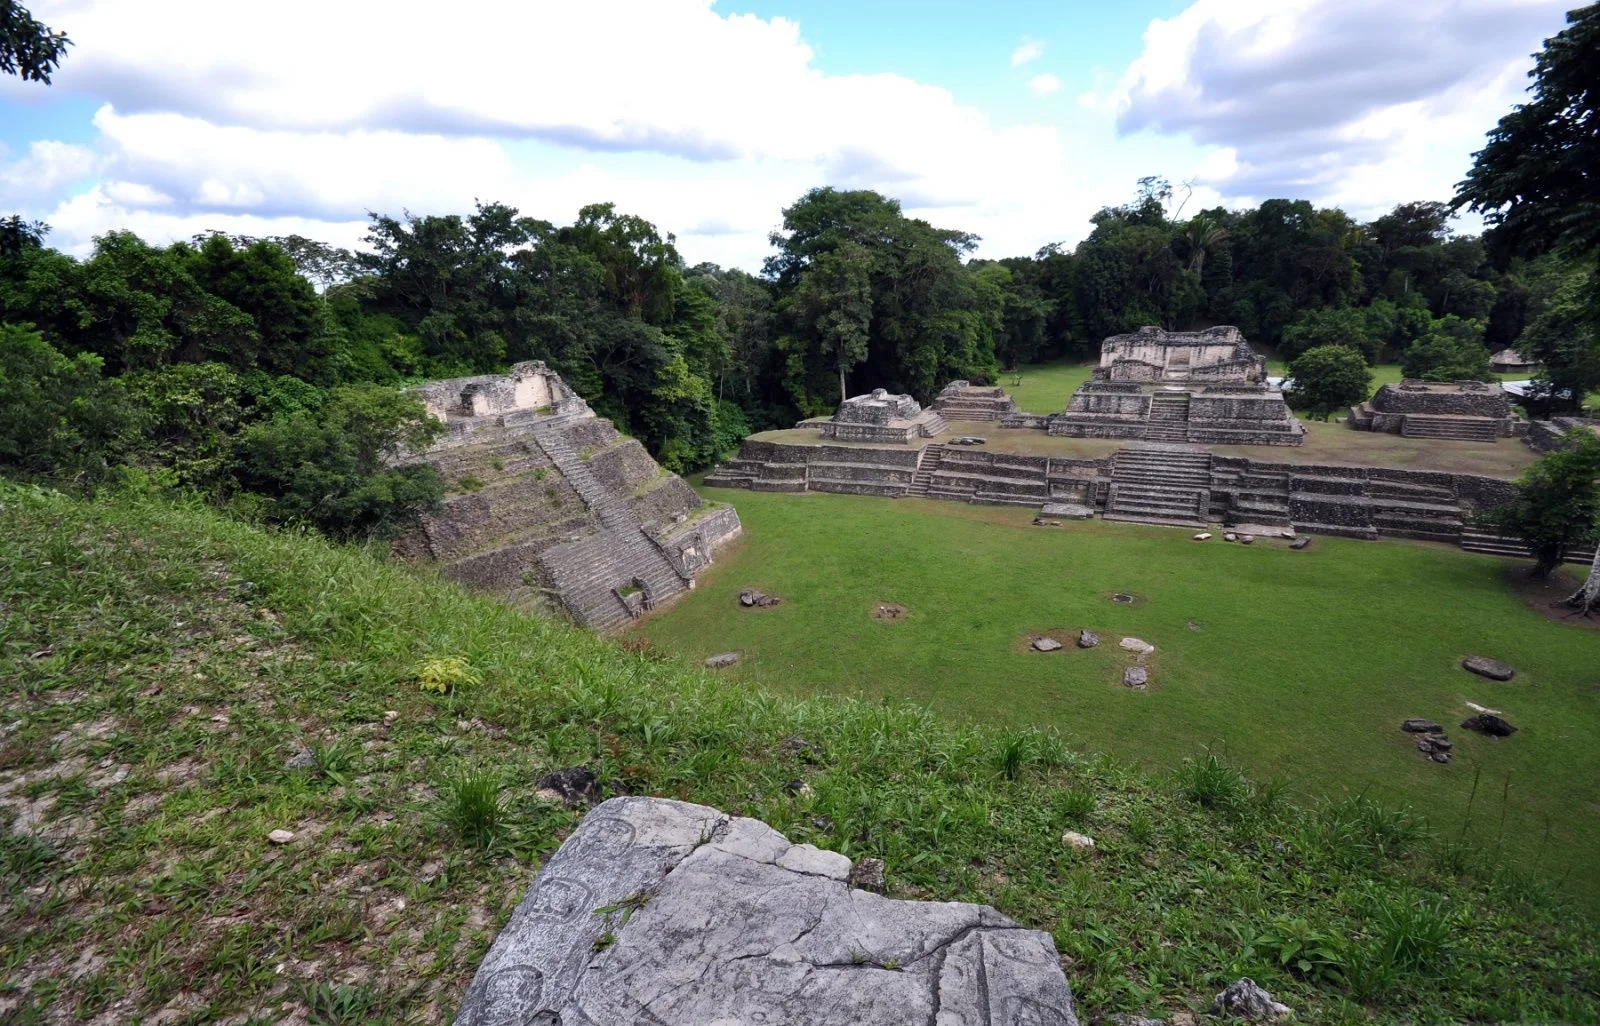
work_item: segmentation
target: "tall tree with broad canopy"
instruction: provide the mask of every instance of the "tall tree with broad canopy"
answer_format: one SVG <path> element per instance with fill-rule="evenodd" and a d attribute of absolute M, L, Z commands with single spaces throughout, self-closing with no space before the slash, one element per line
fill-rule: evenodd
<path fill-rule="evenodd" d="M 1332 412 L 1364 401 L 1371 392 L 1371 374 L 1361 353 L 1352 347 L 1340 345 L 1325 345 L 1310 349 L 1291 362 L 1287 370 L 1293 382 L 1291 397 L 1295 406 L 1306 411 L 1319 419 L 1326 420 Z"/>

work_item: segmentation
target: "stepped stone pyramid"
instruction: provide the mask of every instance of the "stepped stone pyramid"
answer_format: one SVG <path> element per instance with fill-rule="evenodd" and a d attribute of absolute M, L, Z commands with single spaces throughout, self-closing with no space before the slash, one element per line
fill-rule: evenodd
<path fill-rule="evenodd" d="M 618 627 L 694 587 L 695 575 L 711 563 L 715 551 L 740 533 L 740 522 L 732 506 L 704 503 L 680 477 L 663 470 L 637 441 L 625 438 L 540 361 L 516 364 L 508 375 L 467 377 L 430 383 L 417 389 L 430 413 L 444 422 L 447 431 L 432 448 L 406 461 L 431 464 L 454 488 L 439 511 L 422 515 L 415 527 L 396 540 L 395 551 L 405 559 L 440 563 L 442 575 L 474 588 L 502 594 L 522 604 L 560 608 L 579 624 L 602 630 Z"/>

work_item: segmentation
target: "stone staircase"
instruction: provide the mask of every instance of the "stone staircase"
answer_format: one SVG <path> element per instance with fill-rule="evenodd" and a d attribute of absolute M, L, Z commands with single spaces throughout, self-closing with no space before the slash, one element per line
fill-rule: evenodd
<path fill-rule="evenodd" d="M 1119 449 L 1111 458 L 1112 476 L 1104 519 L 1201 529 L 1208 523 L 1211 479 L 1211 455 L 1203 450 L 1155 447 Z"/>
<path fill-rule="evenodd" d="M 1406 414 L 1401 426 L 1402 436 L 1485 442 L 1493 442 L 1499 437 L 1495 421 L 1486 417 L 1430 414 Z"/>
<path fill-rule="evenodd" d="M 1016 410 L 1014 401 L 1000 387 L 970 387 L 956 392 L 943 393 L 934 401 L 933 408 L 946 419 L 962 421 L 987 421 L 998 420 Z"/>
<path fill-rule="evenodd" d="M 930 487 L 934 474 L 942 461 L 946 448 L 944 444 L 931 444 L 924 447 L 920 452 L 916 471 L 906 494 L 910 497 L 926 498 Z"/>
<path fill-rule="evenodd" d="M 1173 394 L 1157 393 L 1151 399 L 1150 415 L 1148 419 L 1144 437 L 1147 442 L 1187 443 L 1190 397 L 1188 393 Z"/>
<path fill-rule="evenodd" d="M 1459 540 L 1460 547 L 1467 551 L 1519 559 L 1532 559 L 1533 554 L 1530 548 L 1519 538 L 1479 527 L 1468 525 L 1461 530 Z M 1591 564 L 1594 558 L 1595 546 L 1579 544 L 1568 549 L 1564 555 L 1564 562 L 1582 565 Z"/>
<path fill-rule="evenodd" d="M 621 626 L 643 611 L 686 591 L 689 585 L 648 536 L 627 503 L 604 486 L 554 425 L 541 425 L 532 429 L 535 440 L 582 498 L 601 525 L 599 532 L 551 547 L 539 557 L 575 622 L 600 630 Z M 643 597 L 636 608 L 618 594 L 638 588 Z"/>

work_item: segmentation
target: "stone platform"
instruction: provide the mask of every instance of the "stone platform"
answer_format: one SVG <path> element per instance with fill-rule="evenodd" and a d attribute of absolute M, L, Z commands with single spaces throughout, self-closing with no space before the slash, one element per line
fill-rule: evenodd
<path fill-rule="evenodd" d="M 888 393 L 880 387 L 869 394 L 850 398 L 841 403 L 832 419 L 817 421 L 806 421 L 805 426 L 817 427 L 823 439 L 859 443 L 907 443 L 919 438 L 932 438 L 948 430 L 944 418 L 935 410 L 925 410 L 909 395 Z"/>
<path fill-rule="evenodd" d="M 737 1026 L 760 1023 L 795 1026 L 1077 1026 L 1074 1001 L 1050 935 L 1023 927 L 987 906 L 896 900 L 850 887 L 851 861 L 839 854 L 789 842 L 768 825 L 701 806 L 663 799 L 628 797 L 609 800 L 593 810 L 547 864 L 480 965 L 456 1020 L 457 1026 Z"/>
<path fill-rule="evenodd" d="M 1434 382 L 1408 379 L 1397 384 L 1386 384 L 1367 402 L 1351 408 L 1347 423 L 1352 429 L 1392 433 L 1410 437 L 1441 438 L 1468 441 L 1493 442 L 1500 437 L 1520 437 L 1527 434 L 1528 424 L 1514 413 L 1508 394 L 1497 384 L 1474 381 Z"/>

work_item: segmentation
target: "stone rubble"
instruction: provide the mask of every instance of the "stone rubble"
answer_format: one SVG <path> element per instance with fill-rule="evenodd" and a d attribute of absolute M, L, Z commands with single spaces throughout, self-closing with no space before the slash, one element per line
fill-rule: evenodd
<path fill-rule="evenodd" d="M 1062 843 L 1077 850 L 1092 850 L 1096 847 L 1096 843 L 1092 837 L 1075 831 L 1067 830 L 1062 836 Z"/>
<path fill-rule="evenodd" d="M 1245 1019 L 1249 1021 L 1275 1021 L 1293 1013 L 1288 1006 L 1274 1000 L 1271 994 L 1248 977 L 1244 977 L 1231 984 L 1215 997 L 1211 1010 L 1212 1015 Z"/>
<path fill-rule="evenodd" d="M 1141 690 L 1148 687 L 1149 679 L 1147 668 L 1134 666 L 1125 668 L 1123 672 L 1122 683 L 1127 687 Z"/>
<path fill-rule="evenodd" d="M 1463 660 L 1461 664 L 1464 669 L 1494 681 L 1510 681 L 1515 677 L 1516 671 L 1509 665 L 1497 660 L 1481 656 L 1469 656 Z"/>
<path fill-rule="evenodd" d="M 1091 649 L 1099 645 L 1100 641 L 1100 637 L 1096 632 L 1086 629 L 1082 629 L 1079 633 L 1077 641 L 1077 646 L 1082 649 Z"/>
<path fill-rule="evenodd" d="M 595 773 L 587 767 L 578 766 L 555 771 L 541 776 L 535 783 L 536 793 L 548 800 L 561 802 L 569 808 L 575 808 L 594 801 L 600 797 L 600 787 Z"/>
<path fill-rule="evenodd" d="M 1038 652 L 1052 652 L 1057 651 L 1063 648 L 1062 643 L 1052 638 L 1046 637 L 1034 638 L 1031 643 L 1031 647 Z"/>
<path fill-rule="evenodd" d="M 719 669 L 731 666 L 737 663 L 740 657 L 738 652 L 729 652 L 711 656 L 704 661 L 704 666 L 713 669 Z"/>

